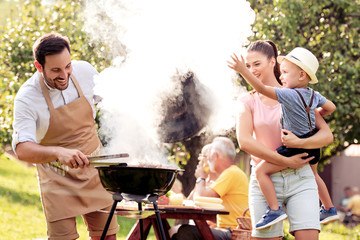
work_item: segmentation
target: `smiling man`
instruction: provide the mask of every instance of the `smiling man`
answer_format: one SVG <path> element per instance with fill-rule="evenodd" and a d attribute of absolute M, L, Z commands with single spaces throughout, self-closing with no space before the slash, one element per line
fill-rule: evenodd
<path fill-rule="evenodd" d="M 224 210 L 230 213 L 227 215 L 217 215 L 216 227 L 211 227 L 210 229 L 213 235 L 216 240 L 230 240 L 231 238 L 232 230 L 238 226 L 237 217 L 242 216 L 248 207 L 248 187 L 249 183 L 246 175 L 239 167 L 235 165 L 236 150 L 233 141 L 226 137 L 217 137 L 213 139 L 208 151 L 208 156 L 209 170 L 213 175 L 213 182 L 207 182 L 206 179 L 207 174 L 204 170 L 202 164 L 198 165 L 195 175 L 198 179 L 194 190 L 194 199 L 200 197 L 206 200 L 209 197 L 221 199 Z M 171 239 L 174 240 L 203 239 L 196 226 L 185 224 L 178 229 L 177 233 L 173 235 Z M 249 212 L 245 216 L 250 217 Z"/>
<path fill-rule="evenodd" d="M 50 55 L 46 57 L 48 62 L 47 66 L 43 68 L 43 64 L 38 61 L 35 62 L 35 65 L 39 72 L 41 72 L 43 76 L 45 81 L 50 88 L 57 89 L 61 91 L 66 89 L 69 83 L 69 79 L 72 72 L 72 68 L 69 49 L 65 48 L 59 54 L 55 55 Z"/>
<path fill-rule="evenodd" d="M 97 170 L 90 166 L 87 156 L 97 155 L 102 146 L 97 134 L 95 122 L 94 95 L 93 90 L 94 84 L 93 79 L 98 73 L 89 63 L 82 61 L 71 61 L 69 39 L 59 34 L 52 33 L 43 36 L 36 41 L 33 47 L 33 51 L 37 72 L 23 84 L 16 96 L 14 104 L 13 141 L 13 148 L 20 160 L 36 164 L 37 168 L 42 202 L 46 218 L 49 239 L 58 239 L 67 240 L 80 238 L 76 228 L 76 216 L 82 216 L 87 226 L 91 240 L 99 239 L 106 222 L 108 215 L 97 210 L 102 209 L 106 210 L 110 209 L 113 201 L 111 196 L 101 185 Z M 115 216 L 109 228 L 107 239 L 116 239 L 116 233 L 119 229 Z"/>

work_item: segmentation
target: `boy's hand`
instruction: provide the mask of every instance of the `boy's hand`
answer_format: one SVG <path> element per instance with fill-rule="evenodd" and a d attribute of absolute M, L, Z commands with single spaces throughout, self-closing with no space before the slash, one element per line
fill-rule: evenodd
<path fill-rule="evenodd" d="M 324 105 L 321 107 L 317 108 L 318 111 L 322 117 L 329 115 L 335 111 L 336 110 L 336 106 L 335 105 L 332 101 L 328 100 L 326 100 Z"/>
<path fill-rule="evenodd" d="M 288 148 L 299 148 L 299 141 L 298 143 L 299 138 L 294 134 L 290 131 L 285 129 L 282 129 L 281 132 L 281 138 L 283 145 L 287 147 Z"/>
<path fill-rule="evenodd" d="M 245 61 L 242 55 L 241 56 L 240 60 L 234 52 L 233 55 L 231 57 L 232 61 L 227 61 L 229 67 L 237 72 L 241 74 L 248 70 L 246 66 Z"/>

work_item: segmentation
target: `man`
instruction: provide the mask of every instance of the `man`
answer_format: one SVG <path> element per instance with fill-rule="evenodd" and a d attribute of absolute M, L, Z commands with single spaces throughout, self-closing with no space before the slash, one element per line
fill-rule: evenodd
<path fill-rule="evenodd" d="M 93 79 L 97 72 L 89 63 L 82 61 L 71 61 L 70 54 L 70 46 L 68 38 L 56 33 L 42 36 L 34 44 L 33 51 L 37 72 L 23 84 L 16 96 L 14 104 L 13 141 L 13 147 L 19 159 L 31 163 L 35 163 L 37 167 L 42 203 L 47 223 L 47 230 L 49 239 L 77 239 L 79 235 L 76 229 L 76 216 L 82 215 L 87 226 L 91 239 L 95 240 L 100 238 L 108 216 L 109 215 L 96 211 L 100 209 L 106 210 L 110 209 L 113 201 L 111 195 L 105 191 L 100 182 L 97 170 L 91 167 L 87 156 L 100 154 L 101 144 L 96 131 L 93 86 Z M 116 239 L 116 233 L 119 227 L 114 216 L 109 229 L 107 239 Z"/>
<path fill-rule="evenodd" d="M 200 176 L 204 176 L 203 172 L 205 172 L 205 182 L 208 184 L 212 183 L 217 177 L 216 173 L 214 172 L 210 172 L 209 169 L 209 155 L 211 147 L 211 143 L 204 145 L 200 153 L 199 154 L 198 159 L 199 161 L 195 171 L 195 177 Z M 187 199 L 192 200 L 194 200 L 195 188 L 191 191 L 191 192 L 187 198 Z"/>
<path fill-rule="evenodd" d="M 335 207 L 337 208 L 341 223 L 342 222 L 343 222 L 347 223 L 349 220 L 347 215 L 346 214 L 346 208 L 352 195 L 352 192 L 351 187 L 347 186 L 344 189 L 344 196 L 340 199 L 339 204 Z"/>
<path fill-rule="evenodd" d="M 352 192 L 353 192 L 353 196 L 350 199 L 346 209 L 347 212 L 351 211 L 351 214 L 354 215 L 360 216 L 360 195 L 359 188 L 357 187 L 353 187 Z"/>
<path fill-rule="evenodd" d="M 222 198 L 225 211 L 229 211 L 230 215 L 217 215 L 217 228 L 210 228 L 216 240 L 217 239 L 231 239 L 231 230 L 238 226 L 236 218 L 243 215 L 243 213 L 248 207 L 248 179 L 244 172 L 234 164 L 236 153 L 234 145 L 232 141 L 225 137 L 216 137 L 211 144 L 209 165 L 209 169 L 216 177 L 215 181 L 209 184 L 206 183 L 206 178 L 207 174 L 202 168 L 202 171 L 197 170 L 195 175 L 198 179 L 196 183 L 194 196 L 215 197 Z M 178 240 L 181 239 L 203 239 L 195 226 L 187 225 L 182 225 L 179 229 L 177 233 L 173 235 L 172 239 Z M 200 164 L 197 168 L 201 168 Z"/>

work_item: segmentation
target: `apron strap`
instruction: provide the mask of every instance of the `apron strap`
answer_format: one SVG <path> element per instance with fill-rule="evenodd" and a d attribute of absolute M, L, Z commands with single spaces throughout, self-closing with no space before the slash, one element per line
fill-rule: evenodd
<path fill-rule="evenodd" d="M 54 110 L 54 107 L 52 102 L 47 88 L 45 85 L 43 74 L 39 73 L 40 75 L 39 79 L 43 95 L 44 95 L 46 101 L 49 108 L 49 110 Z M 79 97 L 84 96 L 82 91 L 75 77 L 74 77 L 72 73 L 70 76 L 71 81 L 73 82 L 78 93 Z"/>
<path fill-rule="evenodd" d="M 313 131 L 311 124 L 310 112 L 313 101 L 314 95 L 314 91 L 315 90 L 311 89 L 311 97 L 309 105 L 307 105 L 302 95 L 298 90 L 294 89 L 298 94 L 300 97 L 305 108 L 306 113 L 307 113 L 309 128 L 310 128 L 310 132 L 314 132 Z"/>
<path fill-rule="evenodd" d="M 49 93 L 44 81 L 45 81 L 43 75 L 39 72 L 40 77 L 39 78 L 40 85 L 42 90 L 43 96 L 44 96 L 50 111 L 55 109 L 54 108 L 52 101 L 51 101 Z"/>
<path fill-rule="evenodd" d="M 70 76 L 70 77 L 76 88 L 79 95 L 79 97 L 84 96 L 82 91 L 77 80 L 76 79 L 72 73 Z"/>

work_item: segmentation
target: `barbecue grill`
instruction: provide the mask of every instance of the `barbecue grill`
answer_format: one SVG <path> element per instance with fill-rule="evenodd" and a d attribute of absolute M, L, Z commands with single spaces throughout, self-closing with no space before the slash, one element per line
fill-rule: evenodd
<path fill-rule="evenodd" d="M 129 167 L 125 162 L 118 165 L 104 166 L 95 166 L 98 170 L 101 182 L 104 188 L 109 192 L 113 194 L 113 199 L 114 201 L 101 237 L 101 240 L 105 239 L 106 234 L 118 202 L 122 201 L 123 199 L 127 200 L 136 201 L 138 204 L 138 210 L 142 212 L 142 203 L 152 203 L 154 207 L 155 212 L 160 233 L 161 233 L 162 239 L 165 239 L 165 234 L 157 204 L 158 197 L 159 197 L 167 193 L 171 188 L 176 178 L 177 173 L 182 170 L 176 169 L 144 167 Z M 141 240 L 143 239 L 142 224 L 142 219 L 140 218 Z"/>

